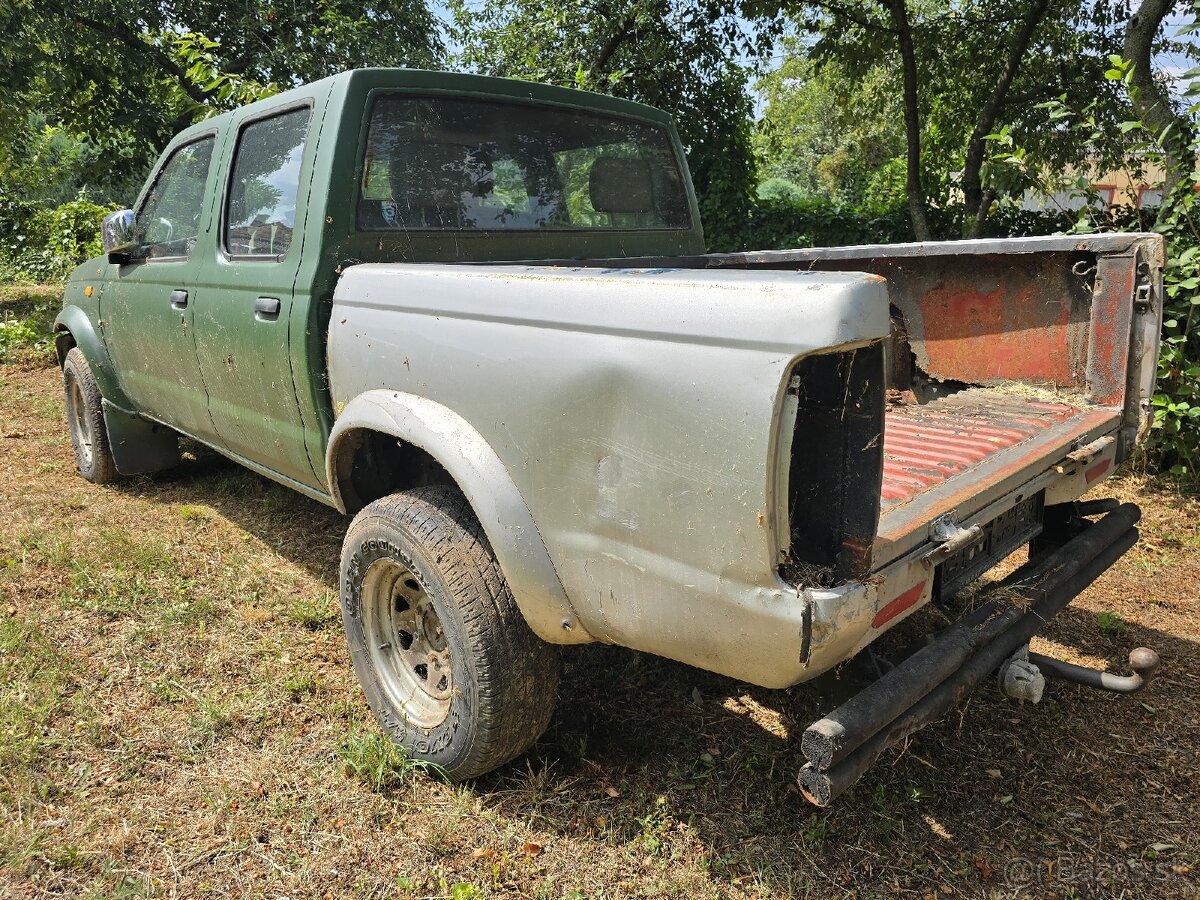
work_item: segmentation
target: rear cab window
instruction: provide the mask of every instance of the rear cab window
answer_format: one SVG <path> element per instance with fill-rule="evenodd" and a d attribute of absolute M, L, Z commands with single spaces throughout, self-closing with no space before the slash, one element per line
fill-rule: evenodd
<path fill-rule="evenodd" d="M 690 229 L 692 225 L 686 186 L 669 133 L 663 128 L 631 119 L 545 105 L 388 94 L 377 97 L 371 108 L 357 204 L 357 226 L 363 231 L 416 230 L 553 230 Z"/>
<path fill-rule="evenodd" d="M 160 171 L 136 215 L 135 228 L 149 259 L 186 259 L 192 255 L 199 232 L 205 197 L 205 189 L 215 141 L 214 136 L 207 136 L 178 148 L 170 156 Z"/>
<path fill-rule="evenodd" d="M 312 108 L 305 106 L 254 121 L 242 128 L 237 142 L 227 194 L 222 240 L 225 253 L 234 258 L 279 260 L 287 255 L 296 225 L 296 210 L 301 171 Z"/>

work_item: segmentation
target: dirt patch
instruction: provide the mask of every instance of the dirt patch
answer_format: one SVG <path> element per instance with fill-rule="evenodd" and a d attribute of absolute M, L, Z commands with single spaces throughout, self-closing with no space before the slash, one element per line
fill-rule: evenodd
<path fill-rule="evenodd" d="M 338 621 L 335 576 L 344 518 L 216 457 L 201 454 L 171 473 L 97 489 L 76 477 L 62 414 L 58 372 L 42 358 L 0 370 L 0 896 L 185 897 L 756 897 L 815 894 L 826 896 L 1175 896 L 1196 893 L 1200 707 L 1200 504 L 1128 476 L 1101 490 L 1143 505 L 1142 542 L 1049 627 L 1036 649 L 1125 672 L 1127 650 L 1142 643 L 1161 652 L 1165 672 L 1147 695 L 1119 699 L 1055 683 L 1037 708 L 1011 705 L 988 686 L 944 720 L 890 753 L 828 812 L 808 808 L 794 787 L 802 728 L 826 710 L 839 685 L 769 692 L 631 651 L 599 646 L 568 649 L 557 714 L 548 733 L 526 757 L 470 785 L 450 787 L 413 768 L 380 739 L 351 672 Z"/>

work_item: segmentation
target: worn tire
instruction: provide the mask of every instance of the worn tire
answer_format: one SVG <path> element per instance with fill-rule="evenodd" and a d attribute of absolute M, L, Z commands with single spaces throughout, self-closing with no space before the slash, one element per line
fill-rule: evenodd
<path fill-rule="evenodd" d="M 341 558 L 341 605 L 350 654 L 367 699 L 384 730 L 414 758 L 434 763 L 454 781 L 490 772 L 523 752 L 544 732 L 553 710 L 560 666 L 558 650 L 533 635 L 516 604 L 485 535 L 465 497 L 455 487 L 426 486 L 380 498 L 357 514 L 346 535 Z M 449 683 L 434 685 L 430 667 L 414 677 L 412 659 L 431 659 L 417 652 L 422 645 L 435 654 L 448 653 Z M 414 604 L 437 615 L 435 625 L 415 623 L 407 598 Z M 409 638 L 404 646 L 405 630 L 437 638 Z M 445 705 L 444 719 L 437 721 L 437 702 Z M 441 687 L 448 696 L 439 700 L 431 694 Z M 405 652 L 417 654 L 405 665 Z M 444 657 L 435 666 L 440 673 Z"/>
<path fill-rule="evenodd" d="M 68 426 L 79 472 L 89 482 L 101 484 L 115 480 L 118 476 L 105 423 L 99 387 L 84 355 L 77 346 L 67 352 L 63 368 L 64 396 Z"/>

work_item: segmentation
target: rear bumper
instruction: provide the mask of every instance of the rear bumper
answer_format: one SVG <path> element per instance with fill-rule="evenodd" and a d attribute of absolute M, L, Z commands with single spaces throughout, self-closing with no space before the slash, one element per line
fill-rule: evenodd
<path fill-rule="evenodd" d="M 998 599 L 984 604 L 838 708 L 806 730 L 801 744 L 808 760 L 798 776 L 802 792 L 815 805 L 825 806 L 853 784 L 868 769 L 883 750 L 941 717 L 1027 642 L 1048 621 L 1091 584 L 1138 540 L 1139 508 L 1128 503 L 1113 510 L 1045 558 L 1022 566 L 989 592 Z M 998 598 L 1015 594 L 1028 602 L 1015 604 Z"/>

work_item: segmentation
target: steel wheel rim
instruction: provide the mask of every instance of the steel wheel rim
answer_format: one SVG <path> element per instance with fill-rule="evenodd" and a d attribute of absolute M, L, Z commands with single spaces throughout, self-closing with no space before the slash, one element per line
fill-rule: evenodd
<path fill-rule="evenodd" d="M 448 643 L 439 617 L 425 588 L 410 569 L 394 559 L 384 558 L 371 564 L 364 576 L 362 591 L 362 618 L 367 649 L 381 686 L 393 704 L 403 710 L 407 723 L 426 729 L 439 725 L 448 715 L 453 684 Z"/>
<path fill-rule="evenodd" d="M 91 422 L 86 412 L 86 406 L 81 387 L 77 378 L 72 376 L 67 378 L 67 402 L 72 429 L 84 466 L 89 466 L 92 462 L 94 450 L 94 436 Z"/>

